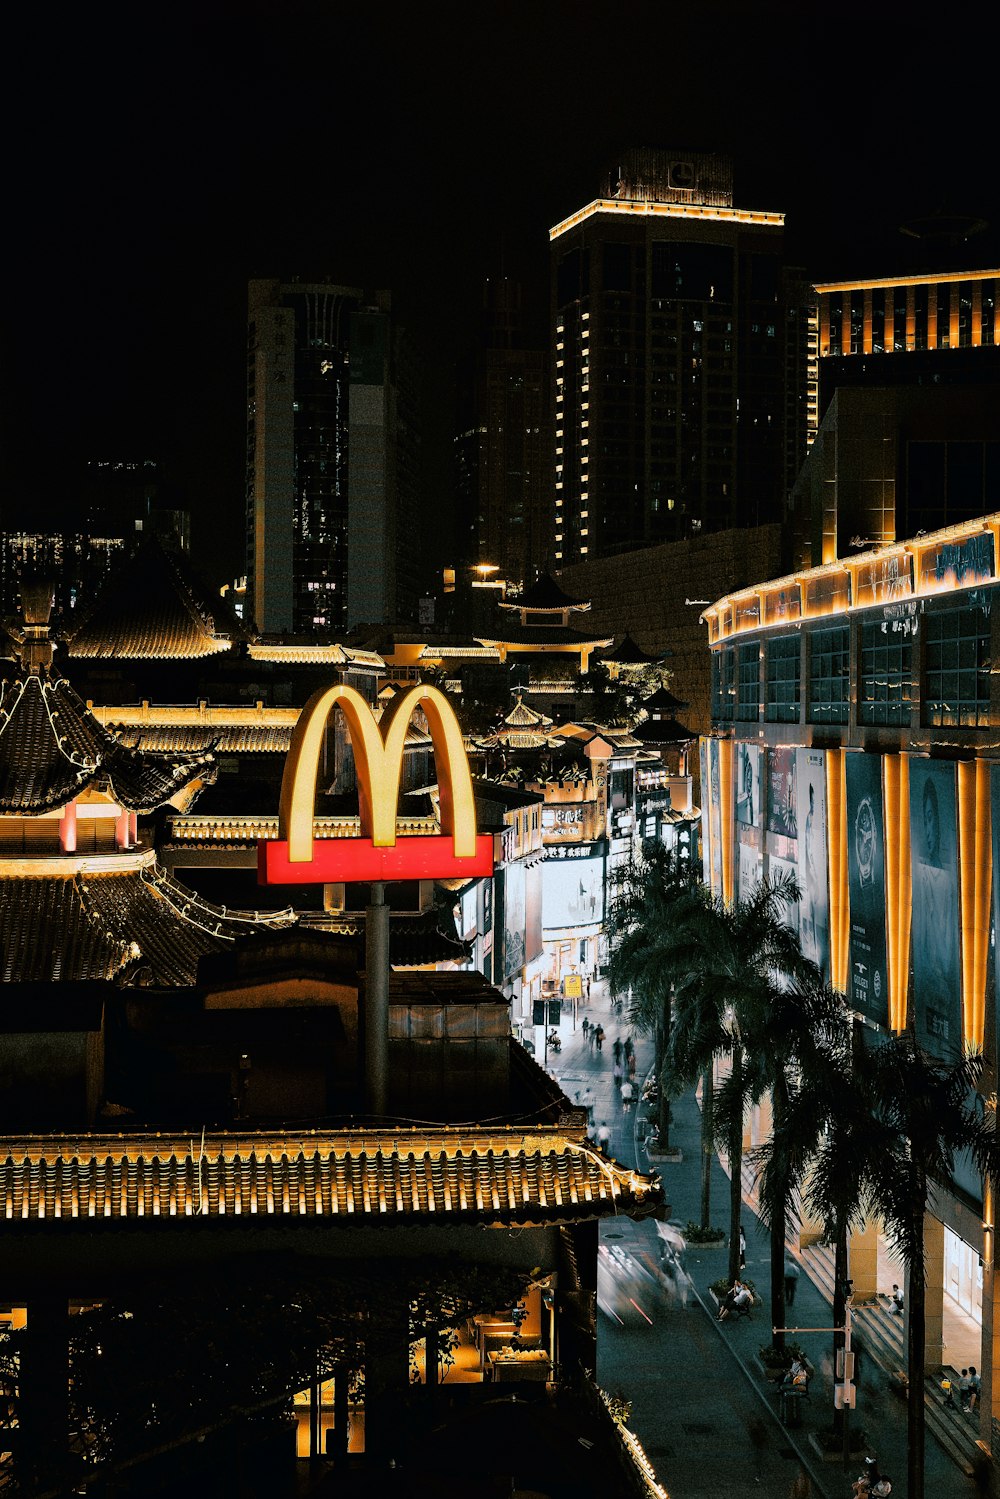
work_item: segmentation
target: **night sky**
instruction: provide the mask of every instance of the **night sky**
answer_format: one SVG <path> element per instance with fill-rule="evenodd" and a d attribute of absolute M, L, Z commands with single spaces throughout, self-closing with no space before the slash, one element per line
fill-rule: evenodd
<path fill-rule="evenodd" d="M 154 456 L 165 466 L 164 500 L 192 509 L 196 558 L 217 582 L 242 569 L 246 280 L 251 276 L 311 276 L 392 289 L 396 308 L 422 345 L 432 389 L 430 455 L 447 518 L 447 452 L 451 435 L 455 362 L 474 334 L 482 280 L 503 270 L 525 282 L 539 340 L 545 336 L 549 226 L 598 194 L 605 170 L 628 144 L 732 152 L 737 206 L 786 211 L 789 253 L 818 277 L 894 271 L 914 255 L 894 230 L 902 219 L 948 210 L 998 219 L 989 35 L 956 24 L 918 27 L 912 5 L 840 6 L 817 19 L 802 5 L 619 3 L 315 4 L 205 4 L 36 8 L 32 19 L 4 20 L 5 199 L 0 526 L 70 523 L 80 467 L 88 458 Z M 979 236 L 974 259 L 997 265 L 996 232 Z"/>

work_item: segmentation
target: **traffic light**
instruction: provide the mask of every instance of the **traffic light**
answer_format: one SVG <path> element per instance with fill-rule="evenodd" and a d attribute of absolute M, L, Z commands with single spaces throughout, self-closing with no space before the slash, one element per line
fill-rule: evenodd
<path fill-rule="evenodd" d="M 559 1024 L 561 1017 L 561 1000 L 557 998 L 549 1000 L 549 1025 L 554 1026 Z"/>
<path fill-rule="evenodd" d="M 544 1026 L 545 1022 L 545 1001 L 537 999 L 533 1001 L 533 1024 L 536 1026 Z"/>

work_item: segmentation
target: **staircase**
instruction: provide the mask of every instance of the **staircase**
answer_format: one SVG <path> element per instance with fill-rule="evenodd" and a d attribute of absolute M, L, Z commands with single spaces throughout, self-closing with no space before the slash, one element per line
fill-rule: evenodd
<path fill-rule="evenodd" d="M 859 1340 L 866 1355 L 876 1362 L 889 1377 L 890 1398 L 904 1398 L 906 1386 L 906 1356 L 904 1344 L 904 1319 L 891 1311 L 889 1298 L 881 1297 L 875 1301 L 853 1307 L 852 1335 Z M 957 1388 L 958 1371 L 947 1367 L 925 1379 L 925 1416 L 927 1428 L 943 1449 L 967 1475 L 971 1475 L 974 1461 L 983 1451 L 977 1444 L 979 1432 L 979 1414 L 968 1415 L 947 1405 L 939 1383 L 947 1376 Z M 834 1251 L 830 1246 L 813 1245 L 799 1252 L 797 1256 L 806 1273 L 832 1306 L 834 1290 Z"/>

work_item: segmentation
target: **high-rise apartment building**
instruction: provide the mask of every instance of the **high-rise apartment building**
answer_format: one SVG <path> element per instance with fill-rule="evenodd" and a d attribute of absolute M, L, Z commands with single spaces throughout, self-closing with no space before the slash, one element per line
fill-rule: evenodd
<path fill-rule="evenodd" d="M 788 270 L 783 263 L 783 213 L 734 208 L 731 163 L 718 156 L 640 150 L 630 153 L 606 184 L 604 194 L 550 230 L 554 374 L 555 492 L 551 550 L 556 566 L 702 532 L 779 520 L 791 479 L 804 457 L 816 423 L 816 301 L 801 273 Z"/>
<path fill-rule="evenodd" d="M 247 533 L 248 585 L 257 626 L 263 633 L 331 633 L 355 624 L 415 617 L 417 558 L 415 545 L 419 458 L 416 384 L 403 334 L 392 319 L 389 294 L 329 284 L 256 280 L 249 286 L 247 405 Z"/>
<path fill-rule="evenodd" d="M 455 561 L 495 566 L 501 579 L 529 587 L 547 554 L 552 468 L 548 359 L 546 350 L 527 347 L 522 320 L 520 287 L 503 276 L 486 284 L 483 340 L 461 394 L 464 401 L 457 444 L 459 500 L 463 518 L 459 536 L 462 553 Z"/>

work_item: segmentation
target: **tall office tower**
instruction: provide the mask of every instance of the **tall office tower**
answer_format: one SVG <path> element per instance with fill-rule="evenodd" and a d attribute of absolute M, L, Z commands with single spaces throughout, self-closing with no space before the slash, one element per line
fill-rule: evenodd
<path fill-rule="evenodd" d="M 813 297 L 801 276 L 783 265 L 783 214 L 733 207 L 731 162 L 721 157 L 637 150 L 629 153 L 597 199 L 551 229 L 551 293 L 554 363 L 555 493 L 551 551 L 556 565 L 703 532 L 780 520 L 790 475 L 805 456 L 816 417 L 807 397 L 816 355 L 808 349 Z M 789 379 L 805 392 L 803 401 L 787 399 Z"/>
<path fill-rule="evenodd" d="M 490 280 L 484 290 L 482 339 L 467 380 L 462 382 L 463 405 L 457 446 L 459 494 L 462 516 L 463 555 L 455 561 L 495 566 L 500 578 L 528 587 L 546 559 L 552 471 L 548 360 L 545 350 L 528 348 L 524 330 L 520 286 L 504 277 Z"/>
<path fill-rule="evenodd" d="M 248 582 L 256 624 L 263 633 L 331 633 L 360 621 L 381 622 L 414 617 L 416 605 L 416 552 L 414 544 L 419 475 L 419 436 L 416 412 L 416 383 L 402 333 L 391 318 L 389 293 L 294 281 L 254 280 L 249 285 L 247 419 L 247 536 Z"/>

